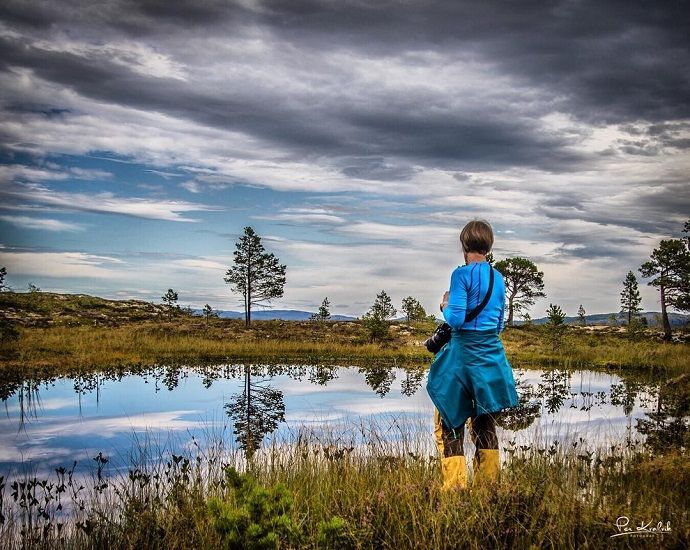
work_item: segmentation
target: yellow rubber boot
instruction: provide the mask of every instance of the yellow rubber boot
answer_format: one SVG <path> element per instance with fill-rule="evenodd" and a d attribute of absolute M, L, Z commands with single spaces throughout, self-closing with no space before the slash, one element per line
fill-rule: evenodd
<path fill-rule="evenodd" d="M 500 457 L 498 449 L 477 449 L 478 456 L 479 460 L 477 462 L 477 454 L 473 459 L 473 472 L 472 485 L 486 481 L 497 482 L 499 478 L 500 466 Z"/>
<path fill-rule="evenodd" d="M 442 434 L 442 426 L 440 412 L 436 409 L 434 409 L 434 434 L 437 446 L 441 457 L 445 456 L 444 455 L 444 448 Z"/>
<path fill-rule="evenodd" d="M 465 456 L 461 455 L 456 455 L 458 456 L 442 457 L 441 460 L 442 473 L 443 481 L 442 490 L 446 491 L 456 488 L 467 488 L 467 469 Z"/>
<path fill-rule="evenodd" d="M 441 464 L 443 483 L 442 490 L 450 490 L 456 487 L 467 488 L 467 468 L 465 456 L 459 455 L 448 457 L 444 457 L 443 431 L 441 417 L 439 411 L 435 408 L 434 415 L 434 435 L 441 459 Z"/>

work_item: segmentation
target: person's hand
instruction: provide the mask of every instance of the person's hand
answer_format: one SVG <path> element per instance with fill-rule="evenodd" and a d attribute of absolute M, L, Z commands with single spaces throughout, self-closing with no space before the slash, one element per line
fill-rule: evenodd
<path fill-rule="evenodd" d="M 446 291 L 443 296 L 442 301 L 440 305 L 441 312 L 443 312 L 444 306 L 445 308 L 448 303 L 449 297 L 449 291 Z"/>

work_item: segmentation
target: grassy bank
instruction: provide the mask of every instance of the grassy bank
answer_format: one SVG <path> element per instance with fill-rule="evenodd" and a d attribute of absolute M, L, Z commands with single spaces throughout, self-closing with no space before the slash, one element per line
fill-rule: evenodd
<path fill-rule="evenodd" d="M 589 450 L 580 441 L 563 449 L 558 444 L 520 446 L 509 440 L 503 446 L 504 462 L 498 484 L 471 485 L 469 489 L 442 492 L 438 454 L 420 446 L 420 437 L 402 429 L 399 442 L 388 442 L 384 433 L 375 429 L 363 432 L 364 444 L 354 447 L 346 439 L 300 431 L 289 441 L 274 442 L 246 462 L 240 451 L 222 451 L 222 444 L 203 451 L 197 446 L 189 454 L 131 464 L 128 474 L 107 478 L 108 459 L 97 455 L 92 479 L 82 491 L 69 470 L 48 481 L 30 479 L 11 496 L 11 484 L 2 490 L 0 537 L 8 547 L 63 548 L 491 548 L 594 548 L 623 547 L 682 548 L 690 544 L 690 467 L 685 451 L 669 449 L 662 455 L 637 446 Z M 661 525 L 668 531 L 637 533 L 635 528 L 643 523 L 654 529 Z M 611 536 L 622 532 L 626 516 L 634 534 Z M 16 508 L 18 499 L 25 507 Z"/>
<path fill-rule="evenodd" d="M 369 342 L 365 329 L 359 321 L 322 323 L 305 321 L 255 321 L 248 330 L 241 320 L 217 319 L 208 324 L 199 319 L 180 318 L 173 320 L 149 320 L 130 322 L 111 327 L 82 325 L 72 326 L 18 327 L 18 340 L 3 343 L 0 349 L 3 366 L 16 368 L 91 369 L 116 365 L 152 365 L 162 363 L 191 364 L 236 361 L 268 362 L 341 363 L 380 363 L 415 366 L 428 365 L 434 357 L 423 347 L 423 342 L 433 331 L 435 323 L 392 323 L 389 329 L 390 339 L 383 342 Z M 615 329 L 593 330 L 569 326 L 559 347 L 555 350 L 543 327 L 516 327 L 507 329 L 502 336 L 509 359 L 513 365 L 523 368 L 552 366 L 618 369 L 663 369 L 672 374 L 688 371 L 689 342 L 662 343 L 652 331 L 632 339 L 624 332 Z"/>
<path fill-rule="evenodd" d="M 211 319 L 207 322 L 180 309 L 171 320 L 162 306 L 140 301 L 116 301 L 85 295 L 2 292 L 0 296 L 0 367 L 52 370 L 96 369 L 121 365 L 190 364 L 230 362 L 278 362 L 383 364 L 405 366 L 426 366 L 434 359 L 422 344 L 432 333 L 437 324 L 429 320 L 415 323 L 390 322 L 388 340 L 371 342 L 361 321 L 334 321 L 330 322 L 266 320 L 253 321 L 251 327 L 245 327 L 244 321 L 236 319 Z M 502 337 L 511 363 L 522 368 L 552 366 L 588 368 L 663 369 L 673 374 L 687 371 L 690 340 L 688 331 L 677 331 L 678 342 L 662 343 L 656 331 L 649 329 L 632 338 L 623 329 L 568 326 L 559 345 L 555 348 L 543 326 L 507 328 Z"/>

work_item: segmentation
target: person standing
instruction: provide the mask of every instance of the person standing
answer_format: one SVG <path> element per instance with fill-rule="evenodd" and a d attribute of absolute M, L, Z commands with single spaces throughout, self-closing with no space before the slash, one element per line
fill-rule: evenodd
<path fill-rule="evenodd" d="M 460 239 L 465 265 L 455 268 L 451 276 L 449 289 L 443 296 L 440 307 L 446 322 L 452 328 L 450 339 L 436 355 L 429 374 L 427 389 L 435 406 L 434 419 L 434 433 L 441 457 L 443 488 L 467 487 L 467 467 L 463 446 L 466 420 L 476 450 L 473 460 L 473 484 L 482 477 L 494 482 L 499 478 L 500 460 L 496 427 L 496 416 L 501 410 L 517 406 L 519 400 L 512 371 L 499 336 L 504 329 L 505 285 L 502 275 L 485 260 L 495 241 L 491 225 L 483 220 L 472 220 L 461 230 Z"/>

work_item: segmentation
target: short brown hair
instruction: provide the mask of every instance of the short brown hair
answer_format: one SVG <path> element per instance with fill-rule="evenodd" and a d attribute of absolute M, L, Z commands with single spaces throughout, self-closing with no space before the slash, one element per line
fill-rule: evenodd
<path fill-rule="evenodd" d="M 460 240 L 465 252 L 474 252 L 482 254 L 486 254 L 491 250 L 494 240 L 493 231 L 491 226 L 486 220 L 473 220 L 466 224 L 460 234 Z"/>

